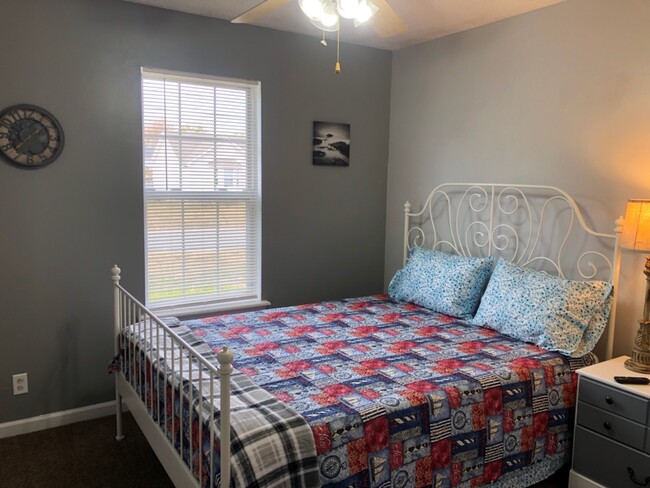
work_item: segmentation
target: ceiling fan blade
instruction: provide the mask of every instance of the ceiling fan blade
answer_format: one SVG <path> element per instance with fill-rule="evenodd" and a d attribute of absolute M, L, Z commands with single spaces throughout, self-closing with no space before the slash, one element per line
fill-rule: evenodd
<path fill-rule="evenodd" d="M 261 19 L 275 10 L 289 3 L 294 0 L 264 0 L 259 4 L 243 13 L 230 21 L 233 23 L 240 23 L 251 24 Z"/>
<path fill-rule="evenodd" d="M 378 36 L 383 37 L 390 37 L 402 33 L 407 29 L 407 25 L 404 21 L 385 0 L 371 0 L 378 8 L 378 10 L 370 20 L 369 23 Z"/>

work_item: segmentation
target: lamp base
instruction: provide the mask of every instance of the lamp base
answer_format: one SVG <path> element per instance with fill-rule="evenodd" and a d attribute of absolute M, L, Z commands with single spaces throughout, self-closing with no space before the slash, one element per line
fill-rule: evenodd
<path fill-rule="evenodd" d="M 639 322 L 639 329 L 637 333 L 632 351 L 632 357 L 625 361 L 625 367 L 630 370 L 633 371 L 646 374 L 650 374 L 650 321 L 643 320 Z"/>
<path fill-rule="evenodd" d="M 636 372 L 644 374 L 650 374 L 650 365 L 645 365 L 638 363 L 631 359 L 627 359 L 624 364 L 626 369 Z"/>

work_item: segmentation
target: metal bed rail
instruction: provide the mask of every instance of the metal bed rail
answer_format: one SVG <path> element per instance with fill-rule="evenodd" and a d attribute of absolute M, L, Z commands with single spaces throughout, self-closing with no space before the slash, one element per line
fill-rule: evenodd
<path fill-rule="evenodd" d="M 225 347 L 217 355 L 220 367 L 216 367 L 207 361 L 199 352 L 135 298 L 120 285 L 120 268 L 115 265 L 112 269 L 112 279 L 114 287 L 114 352 L 122 366 L 116 377 L 116 437 L 118 441 L 124 439 L 122 421 L 122 399 L 127 393 L 129 399 L 137 397 L 141 405 L 134 408 L 143 408 L 151 422 L 163 434 L 155 439 L 166 439 L 169 445 L 162 447 L 167 451 L 172 448 L 188 471 L 184 476 L 191 475 L 197 486 L 203 486 L 206 476 L 210 487 L 215 486 L 215 399 L 219 399 L 220 411 L 219 437 L 220 459 L 220 487 L 230 487 L 230 376 L 232 372 L 233 353 Z M 209 446 L 204 446 L 204 422 L 209 419 Z M 188 425 L 184 424 L 183 406 L 187 400 L 188 404 Z M 192 426 L 194 414 L 198 417 L 198 433 Z M 189 454 L 187 461 L 183 460 L 184 446 Z M 169 399 L 166 390 L 167 380 L 171 386 Z M 189 434 L 185 447 L 183 434 L 186 430 Z M 124 384 L 131 388 L 131 392 L 123 392 Z M 176 401 L 179 405 L 179 416 L 175 415 Z M 161 375 L 164 380 L 162 389 L 159 380 Z M 214 387 L 218 377 L 219 384 L 218 391 Z M 186 392 L 184 387 L 187 380 L 188 387 Z M 208 472 L 204 471 L 206 460 Z M 193 451 L 195 444 L 199 449 Z"/>

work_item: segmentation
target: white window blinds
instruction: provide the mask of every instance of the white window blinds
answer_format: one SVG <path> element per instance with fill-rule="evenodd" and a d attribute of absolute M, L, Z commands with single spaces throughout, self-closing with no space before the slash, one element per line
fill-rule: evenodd
<path fill-rule="evenodd" d="M 155 309 L 181 309 L 187 307 L 208 307 L 260 299 L 260 233 L 261 229 L 259 160 L 260 92 L 259 83 L 202 77 L 142 69 L 146 283 L 146 304 Z"/>

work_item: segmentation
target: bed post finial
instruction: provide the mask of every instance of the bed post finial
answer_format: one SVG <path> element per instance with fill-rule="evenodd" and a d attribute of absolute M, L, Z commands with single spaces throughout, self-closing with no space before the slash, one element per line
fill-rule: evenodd
<path fill-rule="evenodd" d="M 230 425 L 230 376 L 233 370 L 232 364 L 234 357 L 233 353 L 225 345 L 217 355 L 220 366 L 219 371 L 221 376 L 220 387 L 220 407 L 221 411 L 220 430 L 221 456 L 221 478 L 220 487 L 225 488 L 230 487 L 231 470 L 230 466 L 231 456 Z"/>
<path fill-rule="evenodd" d="M 120 280 L 121 276 L 120 277 L 121 269 L 116 265 L 114 265 L 111 270 L 112 274 L 112 279 L 115 284 L 118 284 Z"/>
<path fill-rule="evenodd" d="M 409 215 L 411 211 L 411 205 L 409 201 L 406 201 L 404 205 L 404 226 L 403 259 L 402 266 L 405 266 L 408 258 L 408 243 L 409 221 Z"/>
<path fill-rule="evenodd" d="M 619 217 L 615 222 L 615 234 L 618 235 L 622 233 L 624 224 L 624 218 L 623 216 L 619 216 Z"/>
<path fill-rule="evenodd" d="M 223 346 L 222 350 L 217 354 L 217 358 L 219 362 L 221 367 L 220 369 L 226 371 L 222 371 L 222 374 L 230 374 L 232 371 L 232 363 L 234 359 L 234 355 L 231 350 L 229 350 L 227 346 Z"/>

